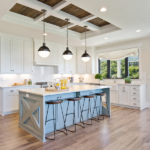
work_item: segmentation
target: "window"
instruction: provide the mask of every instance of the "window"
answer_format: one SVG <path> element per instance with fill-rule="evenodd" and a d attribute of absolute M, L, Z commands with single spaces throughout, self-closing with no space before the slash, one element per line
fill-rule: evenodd
<path fill-rule="evenodd" d="M 139 56 L 138 54 L 135 56 L 130 56 L 126 58 L 118 60 L 109 60 L 103 59 L 99 60 L 99 73 L 105 78 L 118 78 L 122 79 L 128 76 L 133 79 L 139 79 Z"/>

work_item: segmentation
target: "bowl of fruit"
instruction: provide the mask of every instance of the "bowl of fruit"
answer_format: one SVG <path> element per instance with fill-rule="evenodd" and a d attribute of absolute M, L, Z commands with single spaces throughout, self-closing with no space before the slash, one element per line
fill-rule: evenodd
<path fill-rule="evenodd" d="M 57 83 L 55 84 L 56 90 L 61 90 L 61 88 L 60 83 Z"/>

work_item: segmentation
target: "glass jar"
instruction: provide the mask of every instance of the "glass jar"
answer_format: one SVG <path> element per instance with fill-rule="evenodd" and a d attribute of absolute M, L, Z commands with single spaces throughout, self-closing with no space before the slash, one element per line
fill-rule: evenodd
<path fill-rule="evenodd" d="M 32 80 L 30 79 L 29 78 L 28 85 L 32 85 Z"/>

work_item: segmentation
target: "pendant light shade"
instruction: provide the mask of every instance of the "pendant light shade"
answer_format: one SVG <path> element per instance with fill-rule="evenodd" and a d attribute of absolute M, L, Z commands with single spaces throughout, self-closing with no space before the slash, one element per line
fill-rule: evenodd
<path fill-rule="evenodd" d="M 72 58 L 73 54 L 69 49 L 68 44 L 68 23 L 69 19 L 65 19 L 67 22 L 67 45 L 66 49 L 63 53 L 63 58 L 66 60 L 70 60 Z"/>
<path fill-rule="evenodd" d="M 91 56 L 87 53 L 86 46 L 86 30 L 87 26 L 85 26 L 85 53 L 80 57 L 82 57 L 82 61 L 87 62 L 90 60 Z"/>
<path fill-rule="evenodd" d="M 45 39 L 46 34 L 47 35 L 45 31 L 45 23 L 43 19 L 43 39 L 44 43 L 43 41 L 43 46 L 40 47 L 38 51 L 39 55 L 43 58 L 45 58 L 49 56 L 50 54 L 50 49 L 46 46 Z M 45 20 L 45 16 L 46 10 L 42 10 L 44 18 Z"/>

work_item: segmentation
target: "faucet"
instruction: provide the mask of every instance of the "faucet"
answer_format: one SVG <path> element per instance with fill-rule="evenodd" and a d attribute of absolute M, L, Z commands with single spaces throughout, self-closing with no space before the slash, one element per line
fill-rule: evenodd
<path fill-rule="evenodd" d="M 117 82 L 115 76 L 116 75 L 112 75 L 112 78 L 114 78 L 114 83 L 116 83 Z"/>

